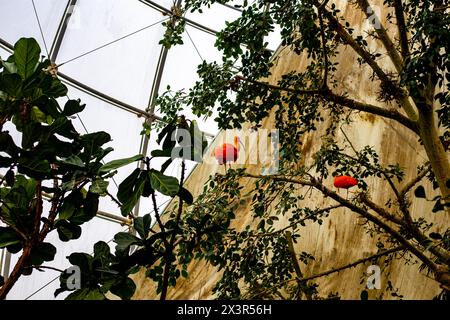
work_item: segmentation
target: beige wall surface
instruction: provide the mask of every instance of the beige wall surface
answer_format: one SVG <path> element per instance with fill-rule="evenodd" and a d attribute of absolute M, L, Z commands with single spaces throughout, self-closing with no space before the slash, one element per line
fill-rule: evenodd
<path fill-rule="evenodd" d="M 301 230 L 301 237 L 296 246 L 296 252 L 310 252 L 316 259 L 303 272 L 306 277 L 340 266 L 376 253 L 376 239 L 369 236 L 357 215 L 348 209 L 337 209 L 321 224 L 308 224 Z M 392 121 L 381 119 L 361 113 L 355 113 L 352 117 L 353 122 L 345 128 L 346 134 L 357 149 L 368 145 L 374 147 L 380 156 L 380 163 L 384 165 L 398 162 L 405 169 L 405 178 L 403 184 L 416 175 L 418 165 L 422 164 L 426 158 L 425 152 L 413 135 L 407 129 Z M 389 280 L 405 299 L 431 299 L 440 292 L 439 285 L 419 270 L 419 264 L 405 265 L 404 260 L 394 260 L 382 273 L 382 290 L 369 290 L 369 298 L 392 299 L 391 293 L 386 290 Z M 377 85 L 370 80 L 372 73 L 367 66 L 360 66 L 352 49 L 342 47 L 339 54 L 335 59 L 339 64 L 336 74 L 341 93 L 345 93 L 358 100 L 380 105 L 376 98 Z M 213 299 L 212 289 L 221 276 L 217 269 L 201 261 L 194 261 L 189 267 L 189 278 L 179 280 L 175 288 L 169 290 L 168 299 Z M 342 299 L 359 299 L 361 291 L 365 289 L 365 283 L 360 283 L 368 265 L 364 264 L 317 280 L 320 294 L 324 296 L 332 292 L 339 292 Z M 285 49 L 279 51 L 270 81 L 275 84 L 281 75 L 292 70 L 303 71 L 308 62 L 305 57 Z M 195 196 L 201 193 L 206 179 L 217 172 L 222 173 L 224 168 L 209 162 L 196 166 L 185 185 Z M 311 161 L 312 157 L 320 148 L 325 131 L 330 120 L 326 120 L 316 131 L 303 136 L 301 146 L 305 161 Z M 447 223 L 444 214 L 430 214 L 433 203 L 414 198 L 411 210 L 415 218 L 426 213 L 427 221 L 435 223 L 433 230 L 440 232 Z M 350 24 L 363 35 L 370 27 L 368 22 L 359 11 L 345 1 L 335 1 Z M 157 299 L 154 283 L 144 277 L 143 271 L 134 277 L 138 287 L 134 299 Z M 378 180 L 367 180 L 373 201 L 377 203 L 385 203 L 390 196 L 389 187 Z M 238 229 L 252 223 L 250 196 L 249 201 L 244 201 L 237 210 L 233 226 Z M 308 200 L 308 205 L 315 204 L 322 207 L 333 202 L 314 192 Z M 249 172 L 259 174 L 262 167 L 254 165 L 236 164 L 233 168 L 246 167 Z M 242 194 L 252 190 L 254 181 L 242 179 L 241 183 L 244 187 Z M 263 121 L 263 128 L 274 128 L 273 114 Z M 382 44 L 368 39 L 372 50 L 382 50 Z M 385 59 L 380 62 L 385 70 L 392 69 L 389 59 Z M 277 226 L 282 227 L 288 224 L 287 218 L 281 216 Z M 344 143 L 344 135 L 337 130 L 337 141 Z M 221 142 L 222 138 L 220 134 L 211 147 L 213 148 Z M 382 7 L 383 0 L 369 1 Z M 391 25 L 387 25 L 391 34 L 396 29 Z M 432 193 L 431 185 L 425 185 L 428 193 Z M 386 17 L 388 12 L 381 10 L 381 17 Z M 332 188 L 332 179 L 324 184 Z M 397 108 L 394 104 L 383 106 L 387 108 Z M 306 193 L 305 189 L 299 189 L 298 193 Z"/>

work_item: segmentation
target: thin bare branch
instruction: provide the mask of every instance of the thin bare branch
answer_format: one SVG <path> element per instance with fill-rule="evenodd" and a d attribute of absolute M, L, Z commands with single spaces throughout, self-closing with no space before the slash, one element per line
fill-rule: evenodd
<path fill-rule="evenodd" d="M 360 259 L 353 262 L 340 267 L 334 268 L 327 271 L 303 278 L 299 279 L 302 281 L 307 281 L 322 277 L 348 269 L 367 262 L 385 256 L 404 250 L 405 250 L 405 246 L 397 246 L 397 247 L 387 250 L 381 252 L 370 256 L 366 258 Z"/>
<path fill-rule="evenodd" d="M 401 189 L 400 193 L 399 193 L 402 198 L 418 183 L 430 172 L 432 171 L 431 166 L 427 166 L 427 167 L 420 171 L 418 175 L 409 182 Z"/>

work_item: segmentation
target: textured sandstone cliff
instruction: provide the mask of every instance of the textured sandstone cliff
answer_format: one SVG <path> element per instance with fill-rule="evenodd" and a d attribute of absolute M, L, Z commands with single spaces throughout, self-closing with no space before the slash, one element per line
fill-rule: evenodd
<path fill-rule="evenodd" d="M 303 273 L 307 276 L 331 269 L 368 256 L 376 252 L 376 239 L 372 238 L 366 233 L 357 216 L 348 209 L 340 209 L 333 212 L 322 225 L 310 224 L 303 228 L 300 240 L 296 247 L 297 252 L 305 251 L 314 255 L 317 259 Z M 356 112 L 353 116 L 354 123 L 345 127 L 347 135 L 357 149 L 367 145 L 374 146 L 380 156 L 380 164 L 397 163 L 407 169 L 404 182 L 410 180 L 416 173 L 416 167 L 426 159 L 425 153 L 415 137 L 406 129 L 391 121 Z M 404 261 L 395 260 L 387 269 L 382 270 L 382 290 L 369 290 L 369 298 L 391 299 L 391 293 L 386 290 L 388 279 L 406 299 L 429 299 L 437 295 L 440 291 L 438 284 L 419 271 L 418 264 L 405 266 Z M 371 72 L 367 66 L 361 67 L 356 61 L 356 57 L 351 48 L 342 48 L 339 55 L 336 59 L 339 63 L 337 74 L 340 85 L 351 97 L 362 101 L 379 104 L 376 100 L 377 85 L 370 80 Z M 180 280 L 175 288 L 169 290 L 168 299 L 213 299 L 212 290 L 220 275 L 215 268 L 202 262 L 194 261 L 189 268 L 189 278 Z M 318 279 L 319 290 L 322 295 L 338 291 L 343 299 L 359 299 L 360 292 L 365 289 L 365 282 L 361 284 L 361 278 L 367 268 L 367 264 Z M 302 71 L 307 64 L 306 58 L 284 49 L 279 51 L 271 79 L 274 83 L 282 74 L 292 70 Z M 205 181 L 217 172 L 223 173 L 223 168 L 212 164 L 200 164 L 194 170 L 185 185 L 195 196 L 201 192 Z M 345 1 L 335 1 L 351 25 L 363 35 L 370 25 L 360 12 Z M 303 137 L 301 149 L 306 161 L 310 161 L 313 154 L 321 147 L 321 139 L 328 124 L 326 120 L 317 131 Z M 427 213 L 427 219 L 437 226 L 432 230 L 441 231 L 438 226 L 445 226 L 445 214 L 431 214 L 432 203 L 414 198 L 412 208 L 413 215 L 417 216 Z M 134 299 L 157 299 L 154 283 L 144 278 L 144 274 L 140 273 L 135 278 L 138 288 Z M 385 203 L 390 196 L 388 186 L 374 180 L 368 182 L 373 200 L 378 203 Z M 236 213 L 237 217 L 233 225 L 237 228 L 241 228 L 250 223 L 251 197 L 242 203 Z M 323 206 L 331 201 L 314 192 L 307 202 Z M 253 165 L 249 166 L 236 164 L 234 168 L 245 166 L 250 173 L 260 174 L 261 167 Z M 243 194 L 253 189 L 253 182 L 244 178 L 241 182 L 244 187 Z M 264 120 L 263 128 L 274 128 L 273 115 Z M 382 49 L 381 43 L 370 40 L 371 49 Z M 386 70 L 391 68 L 390 61 L 386 58 L 381 62 Z M 220 143 L 222 138 L 219 134 L 211 148 Z M 278 226 L 285 226 L 288 222 L 281 217 Z M 338 141 L 345 141 L 342 133 L 337 131 Z M 383 1 L 379 0 L 370 3 L 381 5 Z M 394 27 L 388 25 L 388 31 L 394 32 Z M 396 105 L 385 105 L 386 108 L 396 108 Z M 381 16 L 386 18 L 387 12 L 381 11 Z M 427 193 L 431 193 L 431 187 L 426 185 Z M 333 182 L 330 180 L 325 183 L 331 187 Z M 299 189 L 298 193 L 305 193 L 304 189 Z"/>

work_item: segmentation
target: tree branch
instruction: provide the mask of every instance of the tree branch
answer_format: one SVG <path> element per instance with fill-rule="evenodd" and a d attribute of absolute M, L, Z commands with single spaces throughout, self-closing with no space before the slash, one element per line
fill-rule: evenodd
<path fill-rule="evenodd" d="M 394 44 L 383 25 L 381 23 L 380 17 L 377 17 L 375 11 L 368 9 L 372 9 L 367 0 L 358 0 L 358 4 L 360 8 L 365 14 L 368 19 L 373 19 L 374 15 L 376 17 L 378 25 L 375 26 L 375 29 L 378 35 L 394 65 L 399 75 L 402 71 L 403 67 L 403 62 L 402 58 L 399 54 Z"/>
<path fill-rule="evenodd" d="M 333 102 L 353 110 L 364 112 L 380 116 L 389 119 L 394 120 L 405 126 L 416 134 L 418 134 L 419 130 L 415 122 L 396 111 L 383 108 L 366 103 L 360 102 L 334 93 L 328 89 L 317 89 L 305 90 L 283 87 L 243 77 L 237 74 L 236 79 L 259 85 L 264 86 L 272 90 L 288 92 L 293 94 L 302 95 L 316 95 L 321 97 L 328 101 Z"/>
<path fill-rule="evenodd" d="M 404 15 L 404 10 L 402 2 L 402 0 L 394 0 L 394 5 L 395 13 L 397 20 L 397 25 L 399 34 L 401 50 L 403 58 L 404 59 L 406 59 L 410 54 L 408 38 L 408 34 Z"/>
<path fill-rule="evenodd" d="M 327 48 L 327 42 L 325 33 L 325 29 L 323 20 L 322 11 L 323 10 L 319 9 L 319 20 L 321 39 L 323 52 L 324 66 L 324 71 L 322 88 L 324 89 L 328 87 L 328 72 L 329 64 Z M 321 7 L 322 8 L 327 4 L 328 0 L 323 3 Z"/>
<path fill-rule="evenodd" d="M 249 237 L 263 237 L 272 236 L 276 235 L 296 226 L 301 223 L 311 219 L 313 218 L 307 217 L 306 218 L 300 219 L 296 221 L 281 229 L 277 230 L 273 232 L 265 233 L 260 233 L 249 235 Z M 317 215 L 322 213 L 328 211 L 342 207 L 342 205 L 335 205 L 329 207 L 318 210 L 313 213 L 317 214 Z"/>
<path fill-rule="evenodd" d="M 419 172 L 419 174 L 404 186 L 399 193 L 400 198 L 404 198 L 407 193 L 418 183 L 430 172 L 431 172 L 431 166 L 428 166 Z"/>
<path fill-rule="evenodd" d="M 340 267 L 334 268 L 324 272 L 319 273 L 314 275 L 299 279 L 302 282 L 311 280 L 332 274 L 343 270 L 348 269 L 372 260 L 375 259 L 395 253 L 399 251 L 405 250 L 405 246 L 397 246 L 397 247 L 387 250 L 381 252 L 365 258 L 357 260 L 354 262 Z"/>
<path fill-rule="evenodd" d="M 174 244 L 176 240 L 177 230 L 179 228 L 179 224 L 181 217 L 183 209 L 183 199 L 179 196 L 179 203 L 178 210 L 175 222 L 175 227 L 171 236 L 168 246 L 166 246 L 165 260 L 165 266 L 163 276 L 162 289 L 160 297 L 160 300 L 166 300 L 167 293 L 169 282 L 170 271 L 172 264 L 173 251 L 175 247 Z M 183 185 L 185 176 L 186 167 L 184 159 L 181 164 L 180 189 Z"/>
<path fill-rule="evenodd" d="M 379 206 L 373 202 L 368 198 L 366 194 L 363 194 L 360 198 L 362 202 L 368 206 L 371 209 L 384 218 L 399 225 L 403 225 L 403 220 L 398 217 L 397 216 L 390 213 L 383 208 Z"/>
<path fill-rule="evenodd" d="M 410 119 L 416 121 L 418 117 L 417 113 L 410 101 L 408 97 L 409 95 L 406 91 L 395 84 L 381 68 L 377 63 L 369 52 L 359 44 L 357 42 L 347 31 L 343 25 L 334 17 L 332 13 L 325 9 L 322 10 L 329 21 L 330 28 L 334 29 L 337 34 L 342 40 L 346 44 L 353 48 L 353 49 L 371 68 L 384 85 L 390 87 L 392 92 L 397 92 L 399 95 L 398 100 Z M 316 0 L 315 3 L 316 7 L 320 7 L 320 3 Z"/>
<path fill-rule="evenodd" d="M 433 271 L 437 270 L 438 266 L 420 250 L 413 245 L 396 230 L 386 223 L 377 217 L 369 213 L 364 209 L 354 204 L 350 201 L 342 197 L 335 192 L 326 187 L 313 177 L 310 178 L 310 181 L 290 178 L 285 179 L 281 176 L 275 176 L 275 180 L 312 186 L 319 191 L 325 196 L 329 197 L 376 225 L 384 230 L 389 234 L 418 258 Z M 272 176 L 257 176 L 244 174 L 243 177 L 250 177 L 262 179 L 272 179 Z"/>

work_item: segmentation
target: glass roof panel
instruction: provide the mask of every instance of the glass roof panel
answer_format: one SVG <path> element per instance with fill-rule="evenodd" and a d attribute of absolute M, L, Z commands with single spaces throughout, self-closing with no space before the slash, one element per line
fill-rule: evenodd
<path fill-rule="evenodd" d="M 32 1 L 28 0 L 18 0 L 10 1 L 2 0 L 0 4 L 0 37 L 13 44 L 21 37 L 33 37 L 38 41 L 42 48 L 42 53 L 45 54 L 44 45 L 34 10 Z M 44 35 L 47 46 L 50 49 L 68 1 L 64 0 L 34 0 L 37 12 Z"/>
<path fill-rule="evenodd" d="M 240 14 L 240 12 L 220 4 L 216 3 L 209 7 L 202 7 L 202 13 L 197 12 L 187 12 L 185 17 L 207 27 L 216 31 L 220 31 L 226 26 L 225 22 L 231 22 L 238 18 Z"/>
<path fill-rule="evenodd" d="M 116 107 L 69 86 L 69 98 L 76 99 L 81 99 L 82 103 L 86 104 L 86 108 L 73 121 L 75 127 L 79 132 L 83 134 L 87 132 L 91 133 L 99 131 L 105 131 L 111 135 L 112 141 L 106 145 L 114 148 L 114 151 L 105 157 L 104 161 L 107 162 L 115 159 L 126 158 L 139 154 L 141 139 L 140 133 L 142 129 L 143 118 L 139 118 L 135 115 L 131 113 Z M 135 163 L 121 168 L 110 183 L 108 190 L 112 195 L 116 196 L 118 190 L 116 184 L 119 185 L 137 166 Z M 99 209 L 106 212 L 120 215 L 120 211 L 117 205 L 112 201 L 106 198 L 102 198 Z"/>
<path fill-rule="evenodd" d="M 61 65 L 59 70 L 81 82 L 113 97 L 143 109 L 147 107 L 153 79 L 160 52 L 160 47 L 158 43 L 163 33 L 163 27 L 159 22 L 167 18 L 160 13 L 137 1 L 121 0 L 112 1 L 106 0 L 93 0 L 85 1 L 79 0 L 73 14 L 78 16 L 80 21 L 70 25 L 65 35 L 57 61 Z"/>

